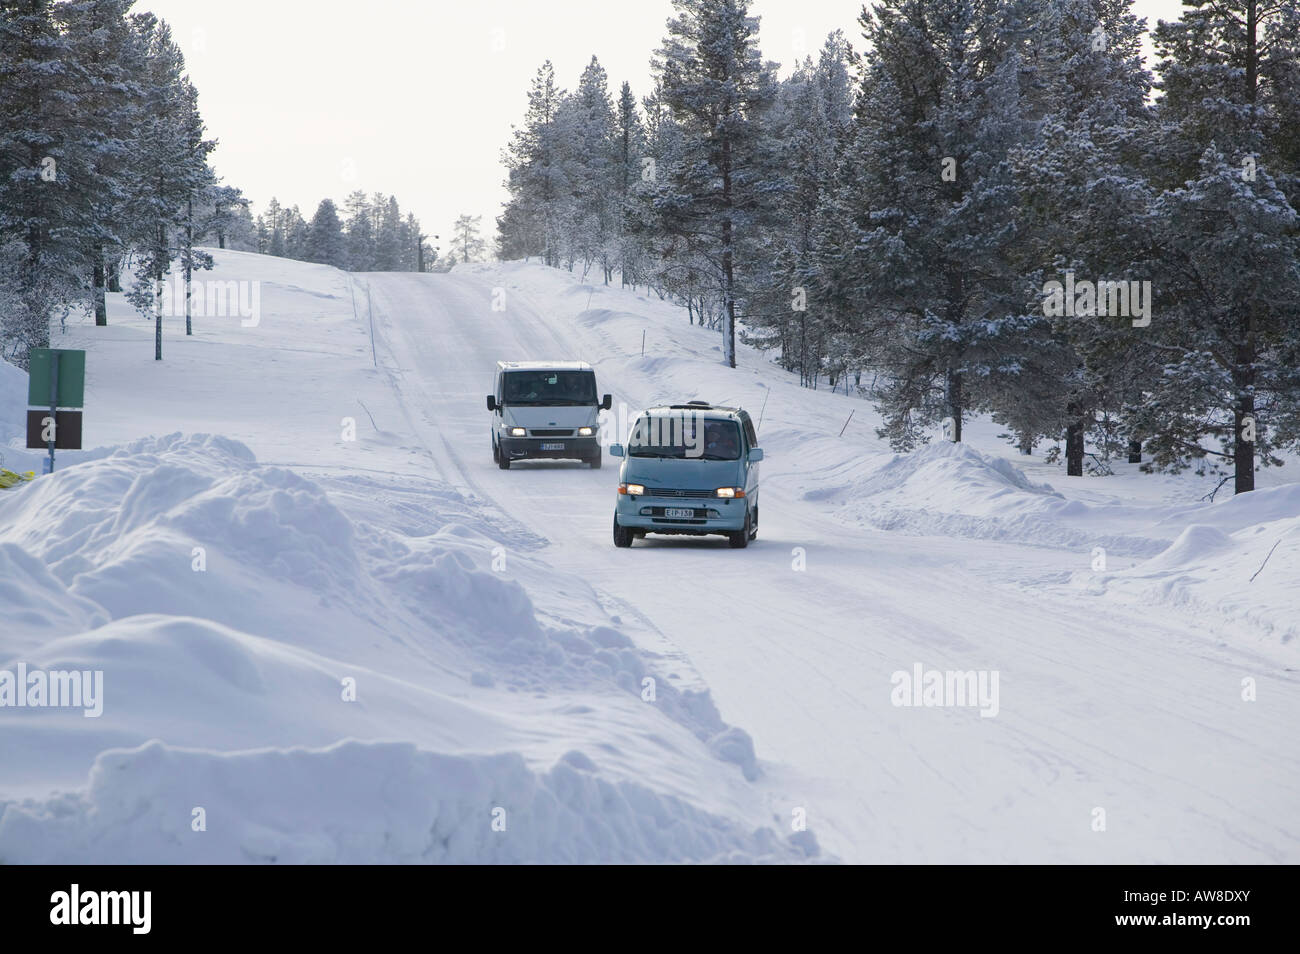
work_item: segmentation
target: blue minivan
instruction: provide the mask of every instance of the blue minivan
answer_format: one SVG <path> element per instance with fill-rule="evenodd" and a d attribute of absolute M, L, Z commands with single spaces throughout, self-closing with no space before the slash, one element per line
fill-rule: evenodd
<path fill-rule="evenodd" d="M 745 410 L 695 401 L 647 409 L 635 420 L 627 445 L 611 444 L 609 454 L 622 459 L 613 525 L 613 539 L 616 547 L 628 547 L 647 533 L 697 535 L 721 534 L 727 537 L 732 548 L 744 548 L 757 536 L 759 512 L 759 463 L 763 456 L 751 418 Z"/>

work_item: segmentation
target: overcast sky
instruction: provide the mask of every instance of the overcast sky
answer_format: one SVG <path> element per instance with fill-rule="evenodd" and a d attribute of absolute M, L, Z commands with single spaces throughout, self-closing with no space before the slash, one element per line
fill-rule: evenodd
<path fill-rule="evenodd" d="M 608 71 L 612 93 L 627 79 L 638 99 L 648 91 L 649 62 L 672 12 L 671 0 L 248 0 L 137 0 L 136 10 L 151 10 L 171 24 L 197 88 L 209 135 L 221 141 L 211 159 L 225 182 L 242 188 L 259 212 L 273 195 L 309 219 L 322 197 L 340 203 L 353 189 L 396 195 L 404 211 L 414 211 L 427 233 L 443 235 L 443 250 L 456 214 L 481 214 L 484 237 L 492 237 L 504 194 L 499 154 L 524 111 L 529 82 L 543 60 L 552 60 L 561 86 L 572 89 L 593 53 Z M 782 63 L 783 76 L 794 59 L 817 50 L 828 32 L 841 28 L 857 49 L 863 45 L 855 22 L 862 5 L 852 0 L 753 0 L 752 11 L 761 18 L 760 44 L 764 57 Z M 1137 11 L 1151 22 L 1178 17 L 1180 0 L 1136 0 Z"/>

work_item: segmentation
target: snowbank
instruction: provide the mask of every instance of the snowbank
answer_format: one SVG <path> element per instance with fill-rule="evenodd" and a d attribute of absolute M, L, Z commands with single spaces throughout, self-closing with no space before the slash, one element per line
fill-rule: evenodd
<path fill-rule="evenodd" d="M 461 756 L 425 751 L 412 744 L 345 742 L 319 749 L 291 748 L 226 754 L 174 748 L 155 741 L 134 749 L 105 751 L 95 759 L 87 792 L 0 807 L 0 863 L 276 863 L 517 863 L 738 862 L 798 860 L 803 854 L 767 829 L 749 831 L 633 781 L 611 782 L 600 777 L 588 756 L 573 752 L 544 772 L 533 772 L 518 753 Z"/>
<path fill-rule="evenodd" d="M 752 781 L 760 773 L 750 737 L 723 722 L 707 692 L 676 689 L 616 627 L 566 625 L 542 615 L 521 583 L 489 569 L 493 540 L 429 511 L 420 532 L 354 522 L 319 484 L 285 468 L 260 465 L 244 444 L 218 436 L 175 434 L 141 440 L 42 478 L 21 492 L 0 499 L 0 668 L 103 672 L 103 714 L 93 719 L 65 709 L 1 708 L 0 862 L 649 861 L 803 858 L 804 849 L 699 805 L 683 781 L 676 792 L 653 789 L 639 778 L 687 778 L 699 758 Z M 569 720 L 584 709 L 591 714 L 575 750 Z M 208 809 L 208 832 L 189 830 L 193 806 Z M 506 833 L 491 828 L 496 807 L 506 809 Z M 646 679 L 656 682 L 654 705 L 641 702 Z M 549 725 L 545 709 L 564 708 L 565 718 Z"/>
<path fill-rule="evenodd" d="M 1148 556 L 1162 548 L 1161 541 L 1120 533 L 1098 533 L 1095 526 L 1098 507 L 1065 497 L 1048 484 L 1030 480 L 1022 470 L 1005 459 L 985 453 L 967 444 L 938 440 L 907 454 L 890 456 L 879 463 L 856 461 L 825 476 L 802 499 L 834 508 L 839 519 L 880 530 L 1017 542 L 1087 551 L 1098 544 L 1113 552 Z"/>
<path fill-rule="evenodd" d="M 1130 601 L 1186 607 L 1220 624 L 1242 624 L 1270 639 L 1289 644 L 1300 632 L 1300 536 L 1300 485 L 1285 485 L 1257 490 L 1167 518 L 1163 525 L 1177 525 L 1193 519 L 1164 551 L 1134 567 L 1109 574 L 1079 576 L 1079 582 L 1093 593 L 1106 593 Z"/>

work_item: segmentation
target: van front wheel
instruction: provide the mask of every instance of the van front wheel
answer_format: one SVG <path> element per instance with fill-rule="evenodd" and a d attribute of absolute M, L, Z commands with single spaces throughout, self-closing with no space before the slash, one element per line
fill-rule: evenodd
<path fill-rule="evenodd" d="M 630 529 L 620 526 L 615 515 L 613 523 L 613 541 L 615 546 L 621 548 L 626 548 L 631 547 L 633 539 L 633 534 Z"/>
<path fill-rule="evenodd" d="M 747 548 L 751 537 L 752 529 L 750 512 L 747 510 L 743 528 L 739 531 L 733 532 L 728 535 L 730 548 Z"/>

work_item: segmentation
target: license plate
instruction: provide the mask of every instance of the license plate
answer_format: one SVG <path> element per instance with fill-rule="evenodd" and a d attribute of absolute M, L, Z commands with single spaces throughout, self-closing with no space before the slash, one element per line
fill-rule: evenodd
<path fill-rule="evenodd" d="M 665 508 L 664 514 L 666 518 L 675 519 L 690 519 L 694 518 L 695 514 L 693 509 Z"/>
<path fill-rule="evenodd" d="M 539 448 L 544 451 L 559 451 L 565 449 L 565 443 L 542 443 Z"/>

